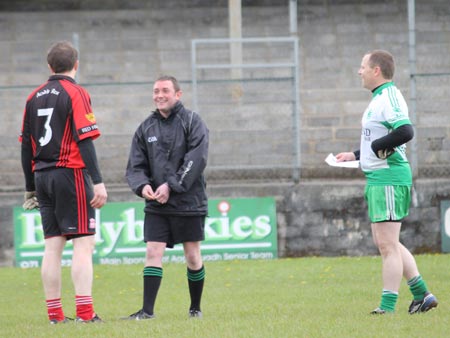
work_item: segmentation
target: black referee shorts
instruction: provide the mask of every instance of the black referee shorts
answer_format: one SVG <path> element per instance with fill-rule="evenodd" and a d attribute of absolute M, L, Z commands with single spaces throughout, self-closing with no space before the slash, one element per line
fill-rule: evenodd
<path fill-rule="evenodd" d="M 189 242 L 203 241 L 205 237 L 204 232 L 205 220 L 205 216 L 177 216 L 145 213 L 144 222 L 144 242 L 164 242 L 168 248 L 172 248 L 175 244 Z"/>

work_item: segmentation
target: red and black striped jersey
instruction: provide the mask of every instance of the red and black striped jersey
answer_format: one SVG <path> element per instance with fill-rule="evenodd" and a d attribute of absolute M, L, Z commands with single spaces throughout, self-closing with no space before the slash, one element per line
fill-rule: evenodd
<path fill-rule="evenodd" d="M 34 170 L 39 170 L 52 167 L 84 168 L 85 166 L 78 147 L 78 142 L 89 137 L 94 139 L 100 136 L 95 117 L 92 111 L 90 96 L 86 90 L 75 82 L 71 77 L 63 75 L 52 75 L 47 82 L 36 89 L 31 93 L 27 100 L 23 118 L 22 129 L 20 140 L 22 144 L 22 149 L 31 150 Z"/>

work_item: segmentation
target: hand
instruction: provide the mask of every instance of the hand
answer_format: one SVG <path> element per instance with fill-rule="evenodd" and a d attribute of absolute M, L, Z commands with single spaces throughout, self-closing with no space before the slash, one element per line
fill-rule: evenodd
<path fill-rule="evenodd" d="M 142 190 L 142 197 L 148 200 L 155 200 L 155 194 L 151 186 L 147 184 L 147 185 L 144 186 Z"/>
<path fill-rule="evenodd" d="M 376 152 L 376 156 L 380 159 L 385 159 L 391 155 L 395 152 L 393 149 L 381 149 Z"/>
<path fill-rule="evenodd" d="M 157 189 L 154 196 L 155 196 L 155 198 L 159 203 L 164 204 L 168 201 L 170 193 L 170 189 L 168 183 L 165 183 L 160 186 Z"/>
<path fill-rule="evenodd" d="M 356 160 L 355 155 L 353 152 L 344 152 L 337 154 L 335 157 L 337 162 L 352 161 Z"/>
<path fill-rule="evenodd" d="M 26 191 L 24 194 L 24 200 L 23 207 L 26 211 L 27 210 L 39 209 L 39 204 L 36 196 L 36 192 L 34 191 L 28 192 L 30 191 Z"/>
<path fill-rule="evenodd" d="M 103 205 L 105 205 L 107 198 L 107 194 L 106 189 L 104 183 L 94 184 L 94 196 L 92 200 L 90 201 L 90 205 L 94 208 L 96 208 L 100 209 Z"/>

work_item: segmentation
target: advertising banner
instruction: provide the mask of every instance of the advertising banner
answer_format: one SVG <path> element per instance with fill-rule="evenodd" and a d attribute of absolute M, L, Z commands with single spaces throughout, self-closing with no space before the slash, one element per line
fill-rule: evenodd
<path fill-rule="evenodd" d="M 238 259 L 272 259 L 277 258 L 277 232 L 275 200 L 271 197 L 260 198 L 220 199 L 208 201 L 208 216 L 205 222 L 205 240 L 201 244 L 203 261 L 233 260 Z M 108 203 L 101 209 L 96 211 L 96 247 L 93 258 L 95 264 L 143 264 L 145 256 L 145 244 L 143 240 L 144 202 L 118 202 Z M 25 211 L 20 207 L 15 207 L 14 212 L 14 231 L 15 265 L 19 267 L 40 267 L 44 250 L 44 239 L 39 211 Z M 163 262 L 184 262 L 183 246 L 179 244 L 172 249 L 166 250 Z M 70 266 L 73 247 L 72 242 L 68 241 L 64 250 L 62 262 L 63 266 Z"/>

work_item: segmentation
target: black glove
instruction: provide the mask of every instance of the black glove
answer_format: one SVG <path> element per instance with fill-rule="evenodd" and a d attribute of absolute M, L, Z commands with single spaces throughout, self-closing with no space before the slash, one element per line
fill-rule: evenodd
<path fill-rule="evenodd" d="M 24 200 L 23 207 L 26 211 L 27 210 L 39 209 L 39 204 L 36 196 L 36 192 L 34 191 L 28 192 L 30 191 L 26 191 L 24 194 Z"/>
<path fill-rule="evenodd" d="M 392 155 L 395 151 L 394 149 L 380 149 L 375 153 L 377 157 L 384 160 L 385 159 Z"/>
<path fill-rule="evenodd" d="M 395 151 L 394 149 L 388 147 L 382 142 L 385 138 L 386 137 L 379 139 L 378 139 L 372 142 L 371 144 L 371 148 L 372 150 L 379 159 L 383 159 L 383 160 L 392 155 Z"/>

